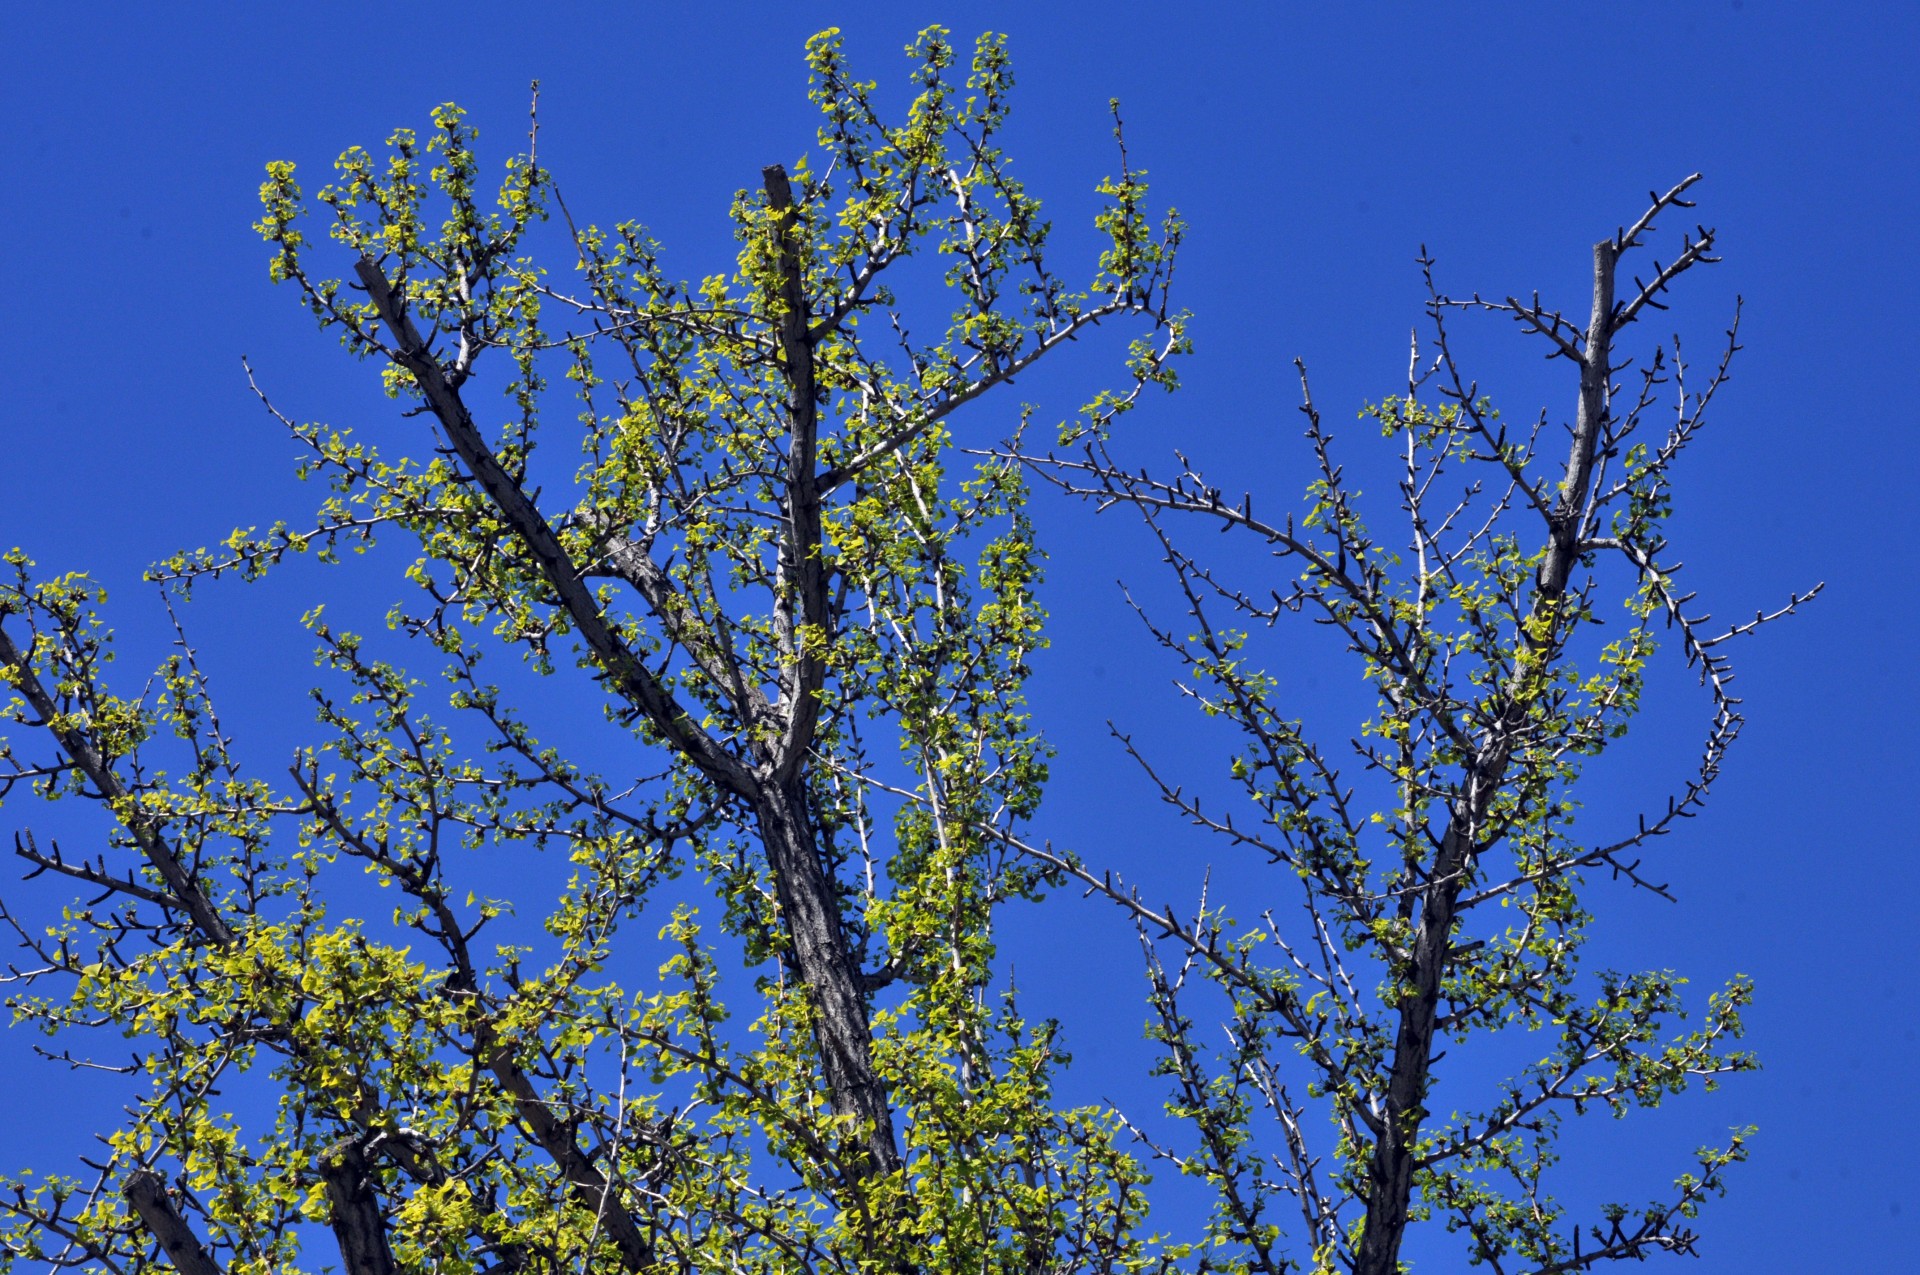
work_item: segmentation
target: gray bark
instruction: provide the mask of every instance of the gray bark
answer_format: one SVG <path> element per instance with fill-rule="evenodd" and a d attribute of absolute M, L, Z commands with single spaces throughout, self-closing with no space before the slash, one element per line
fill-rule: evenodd
<path fill-rule="evenodd" d="M 803 262 L 794 237 L 795 206 L 787 173 L 777 164 L 762 171 L 770 207 L 775 213 L 782 304 L 779 331 L 786 380 L 789 441 L 785 503 L 786 523 L 779 551 L 780 586 L 775 616 L 787 664 L 782 738 L 754 809 L 775 881 L 778 902 L 796 966 L 813 1010 L 815 1039 L 836 1114 L 854 1116 L 862 1125 L 868 1172 L 893 1173 L 900 1163 L 888 1096 L 873 1068 L 869 1018 L 859 970 L 841 922 L 837 892 L 823 865 L 808 812 L 803 766 L 814 736 L 826 666 L 817 636 L 832 631 L 816 461 L 818 404 Z"/>
<path fill-rule="evenodd" d="M 836 893 L 820 858 L 807 812 L 803 783 L 797 781 L 778 789 L 771 788 L 754 809 L 775 882 L 776 895 L 791 949 L 791 959 L 803 982 L 813 1015 L 813 1031 L 835 1114 L 853 1116 L 861 1123 L 867 1162 L 859 1176 L 893 1173 L 901 1166 L 886 1089 L 873 1070 L 869 1018 L 857 968 L 842 926 Z"/>
<path fill-rule="evenodd" d="M 491 1029 L 483 1025 L 476 1034 L 481 1056 L 504 1091 L 514 1100 L 516 1112 L 522 1124 L 558 1167 L 577 1201 L 599 1219 L 600 1230 L 617 1246 L 624 1269 L 637 1273 L 655 1265 L 656 1249 L 606 1177 L 579 1146 L 571 1123 L 557 1116 Z"/>
<path fill-rule="evenodd" d="M 356 1137 L 324 1152 L 320 1168 L 330 1206 L 330 1221 L 347 1275 L 396 1275 L 397 1268 L 389 1243 L 384 1215 L 373 1184 L 371 1167 Z"/>
<path fill-rule="evenodd" d="M 1446 974 L 1458 904 L 1483 823 L 1511 763 L 1514 738 L 1524 726 L 1529 706 L 1518 661 L 1505 690 L 1503 714 L 1471 761 L 1425 889 L 1399 1017 L 1385 1103 L 1387 1116 L 1369 1165 L 1366 1219 L 1354 1267 L 1354 1275 L 1397 1275 L 1417 1164 L 1415 1150 L 1426 1111 L 1440 990 Z M 1543 616 L 1559 605 L 1578 557 L 1580 528 L 1587 506 L 1595 450 L 1607 413 L 1611 337 L 1615 328 L 1614 271 L 1620 249 L 1613 239 L 1595 244 L 1592 312 L 1582 353 L 1579 407 L 1561 494 L 1550 521 L 1550 543 L 1537 578 L 1530 619 Z M 1521 633 L 1520 642 L 1557 644 L 1562 630 L 1556 621 L 1539 640 Z"/>
<path fill-rule="evenodd" d="M 174 1268 L 183 1275 L 220 1275 L 220 1270 L 171 1200 L 161 1175 L 149 1169 L 140 1169 L 129 1175 L 124 1185 L 124 1194 L 148 1231 L 156 1240 Z"/>
<path fill-rule="evenodd" d="M 827 597 L 816 464 L 817 404 L 802 266 L 791 236 L 792 194 L 784 171 L 775 166 L 764 174 L 771 204 L 781 214 L 779 251 L 785 311 L 780 326 L 790 432 L 786 501 L 775 624 L 788 657 L 780 743 L 759 767 L 734 756 L 697 724 L 618 636 L 552 528 L 485 442 L 453 384 L 405 310 L 377 262 L 363 256 L 355 268 L 393 342 L 393 357 L 411 374 L 461 460 L 538 564 L 543 576 L 620 693 L 643 712 L 669 745 L 693 762 L 710 781 L 750 809 L 767 854 L 792 960 L 813 1012 L 813 1031 L 834 1111 L 860 1121 L 865 1159 L 856 1176 L 893 1172 L 900 1163 L 887 1095 L 873 1068 L 870 1027 L 857 962 L 841 926 L 837 894 L 820 856 L 800 776 L 817 721 L 825 664 L 804 631 L 827 629 Z"/>
<path fill-rule="evenodd" d="M 526 492 L 503 467 L 473 421 L 457 389 L 417 329 L 377 263 L 363 255 L 355 268 L 395 346 L 391 355 L 411 376 L 445 431 L 452 448 L 538 566 L 546 582 L 618 691 L 642 711 L 666 740 L 723 789 L 736 796 L 751 797 L 755 787 L 750 771 L 705 731 L 621 639 L 602 612 L 588 582 Z"/>

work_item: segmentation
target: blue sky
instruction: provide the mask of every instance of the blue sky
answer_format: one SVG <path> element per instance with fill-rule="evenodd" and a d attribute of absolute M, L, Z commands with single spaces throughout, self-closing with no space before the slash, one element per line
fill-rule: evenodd
<path fill-rule="evenodd" d="M 1415 256 L 1427 244 L 1448 287 L 1583 301 L 1588 244 L 1638 213 L 1648 190 L 1701 170 L 1698 219 L 1719 228 L 1725 263 L 1691 281 L 1671 323 L 1705 347 L 1743 294 L 1745 350 L 1715 427 L 1684 469 L 1675 534 L 1702 600 L 1731 618 L 1824 579 L 1824 597 L 1741 652 L 1749 724 L 1704 815 L 1657 850 L 1677 904 L 1596 888 L 1608 960 L 1692 973 L 1701 993 L 1741 970 L 1760 985 L 1750 1041 L 1766 1071 L 1601 1130 L 1574 1169 L 1647 1196 L 1684 1166 L 1673 1157 L 1737 1124 L 1759 1125 L 1753 1158 L 1706 1217 L 1701 1272 L 1896 1268 L 1915 1218 L 1916 1077 L 1915 778 L 1915 480 L 1909 452 L 1919 109 L 1920 8 L 1719 0 L 1697 4 L 1393 6 L 1210 4 L 523 5 L 13 6 L 0 21 L 1 295 L 0 542 L 25 545 L 47 569 L 87 568 L 115 589 L 131 665 L 157 659 L 164 636 L 136 578 L 156 556 L 305 509 L 288 445 L 254 403 L 239 363 L 246 354 L 290 413 L 344 422 L 381 408 L 363 374 L 270 285 L 252 223 L 262 164 L 284 157 L 317 174 L 348 144 L 371 144 L 447 99 L 465 104 L 500 157 L 519 146 L 530 79 L 541 79 L 541 155 L 582 217 L 645 219 L 687 276 L 726 268 L 730 194 L 813 145 L 800 48 L 812 30 L 838 24 L 867 76 L 900 84 L 899 48 L 924 24 L 1007 31 L 1020 83 L 1011 149 L 1063 228 L 1084 221 L 1111 160 L 1106 100 L 1122 98 L 1133 157 L 1193 227 L 1181 274 L 1198 346 L 1182 392 L 1129 421 L 1131 456 L 1190 450 L 1224 483 L 1292 502 L 1308 480 L 1288 360 L 1304 357 L 1330 417 L 1397 388 L 1422 296 Z M 1183 899 L 1215 850 L 1154 808 L 1107 736 L 1108 720 L 1208 766 L 1210 739 L 1187 718 L 1112 582 L 1158 578 L 1137 529 L 1064 506 L 1043 509 L 1055 636 L 1034 693 L 1038 719 L 1061 752 L 1043 831 Z M 315 589 L 391 591 L 385 579 L 310 575 L 259 590 L 215 589 L 195 611 L 244 740 L 279 758 L 303 721 L 310 652 L 294 620 Z M 1007 938 L 1012 960 L 1089 994 L 1064 1014 L 1087 1092 L 1152 1103 L 1136 1074 L 1140 984 L 1130 936 L 1092 902 L 1067 901 L 1059 925 Z M 1653 710 L 1599 793 L 1627 797 L 1683 773 L 1704 703 L 1674 676 L 1675 707 Z M 1472 337 L 1482 382 L 1521 412 L 1571 410 L 1571 386 L 1497 324 Z M 8 1040 L 0 1066 L 50 1096 L 0 1136 L 8 1167 L 82 1124 L 90 1098 Z M 1270 648 L 1311 712 L 1337 710 L 1353 674 L 1334 649 L 1302 626 Z M 1032 391 L 1063 413 L 1078 382 L 1070 366 Z"/>

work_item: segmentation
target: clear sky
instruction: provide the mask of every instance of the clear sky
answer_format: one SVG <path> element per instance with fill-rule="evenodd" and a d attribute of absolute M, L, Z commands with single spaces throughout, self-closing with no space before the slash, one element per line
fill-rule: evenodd
<path fill-rule="evenodd" d="M 728 268 L 727 199 L 813 144 L 800 47 L 814 29 L 838 24 L 865 75 L 899 86 L 900 48 L 922 24 L 1007 31 L 1020 83 L 1012 151 L 1062 226 L 1087 219 L 1093 182 L 1112 167 L 1106 101 L 1122 98 L 1133 157 L 1193 226 L 1181 276 L 1199 347 L 1181 392 L 1130 419 L 1130 456 L 1190 450 L 1225 484 L 1291 502 L 1308 480 L 1288 359 L 1306 358 L 1330 417 L 1397 388 L 1422 294 L 1414 257 L 1427 244 L 1448 287 L 1584 303 L 1588 244 L 1639 212 L 1648 190 L 1701 170 L 1699 219 L 1720 229 L 1725 263 L 1691 281 L 1671 321 L 1704 349 L 1744 294 L 1746 350 L 1714 429 L 1684 469 L 1675 536 L 1703 602 L 1731 618 L 1825 579 L 1820 602 L 1741 651 L 1749 724 L 1704 815 L 1656 850 L 1677 904 L 1597 886 L 1607 961 L 1690 973 L 1700 994 L 1741 970 L 1759 983 L 1750 1041 L 1766 1070 L 1601 1130 L 1575 1171 L 1649 1197 L 1683 1167 L 1683 1152 L 1741 1123 L 1760 1126 L 1752 1159 L 1706 1216 L 1701 1272 L 1897 1269 L 1912 1261 L 1920 1010 L 1915 892 L 1915 478 L 1911 442 L 1920 7 L 1750 0 L 1596 6 L 1135 3 L 533 4 L 11 5 L 0 19 L 0 382 L 0 542 L 25 545 L 46 569 L 88 568 L 114 588 L 133 666 L 163 653 L 157 615 L 134 581 L 161 554 L 309 508 L 286 442 L 251 399 L 239 361 L 245 353 L 292 414 L 344 422 L 378 408 L 357 368 L 266 280 L 266 254 L 251 231 L 262 164 L 285 157 L 315 176 L 348 144 L 372 144 L 447 99 L 467 105 L 498 157 L 519 146 L 530 79 L 541 79 L 541 154 L 581 216 L 644 219 L 690 277 Z M 1039 721 L 1061 752 L 1043 831 L 1182 900 L 1217 851 L 1153 806 L 1106 734 L 1107 721 L 1213 764 L 1112 582 L 1158 578 L 1136 529 L 1078 508 L 1044 508 L 1056 637 L 1035 689 Z M 1046 930 L 1010 934 L 1012 959 L 1084 994 L 1061 1001 L 1084 1091 L 1151 1106 L 1155 1090 L 1137 1077 L 1141 982 L 1129 934 L 1094 902 L 1068 899 Z M 211 593 L 198 618 L 239 733 L 279 759 L 303 718 L 309 642 L 293 621 L 314 589 L 393 588 L 349 573 Z M 39 1085 L 45 1101 L 8 1105 L 0 1161 L 24 1163 L 89 1119 L 86 1091 L 9 1040 L 0 1055 L 10 1086 Z M 1685 773 L 1705 703 L 1674 676 L 1677 705 L 1652 713 L 1601 792 L 1627 798 Z M 1571 412 L 1571 386 L 1514 335 L 1492 325 L 1475 339 L 1482 382 L 1522 415 Z M 1353 672 L 1304 625 L 1268 648 L 1312 710 Z M 1072 367 L 1032 391 L 1071 409 Z M 32 813 L 10 805 L 0 822 L 11 833 Z"/>

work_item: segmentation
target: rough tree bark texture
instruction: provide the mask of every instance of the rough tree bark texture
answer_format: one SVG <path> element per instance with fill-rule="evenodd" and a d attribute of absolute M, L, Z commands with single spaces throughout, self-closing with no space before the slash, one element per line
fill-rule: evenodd
<path fill-rule="evenodd" d="M 144 1169 L 130 1174 L 126 1180 L 124 1190 L 130 1204 L 180 1275 L 220 1275 L 220 1269 L 208 1254 L 168 1196 L 164 1179 L 158 1173 Z"/>
<path fill-rule="evenodd" d="M 870 1021 L 855 957 L 843 931 L 835 888 L 824 867 L 808 812 L 803 766 L 814 737 L 825 670 L 823 644 L 831 626 L 816 459 L 818 404 L 802 259 L 794 235 L 795 212 L 788 175 L 776 164 L 762 172 L 770 204 L 776 214 L 783 308 L 779 332 L 788 391 L 789 446 L 785 500 L 787 523 L 780 550 L 781 589 L 775 619 L 787 651 L 783 736 L 754 808 L 774 877 L 780 909 L 814 1016 L 814 1032 L 836 1114 L 854 1116 L 863 1126 L 871 1171 L 886 1175 L 901 1165 L 888 1096 L 872 1065 Z"/>
<path fill-rule="evenodd" d="M 371 1167 L 357 1139 L 349 1139 L 324 1155 L 320 1167 L 330 1206 L 332 1226 L 348 1275 L 396 1275 L 397 1267 L 388 1239 L 382 1206 L 374 1187 Z"/>

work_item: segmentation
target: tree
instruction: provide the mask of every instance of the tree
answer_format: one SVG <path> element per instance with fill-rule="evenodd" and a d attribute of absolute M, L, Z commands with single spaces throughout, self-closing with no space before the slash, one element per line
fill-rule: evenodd
<path fill-rule="evenodd" d="M 1296 1210 L 1316 1270 L 1392 1275 L 1408 1223 L 1437 1216 L 1466 1237 L 1469 1261 L 1500 1271 L 1574 1272 L 1610 1260 L 1695 1250 L 1691 1218 L 1745 1151 L 1746 1129 L 1700 1155 L 1669 1198 L 1638 1209 L 1607 1203 L 1596 1223 L 1573 1219 L 1546 1189 L 1562 1112 L 1656 1106 L 1671 1093 L 1758 1065 L 1736 1046 L 1752 987 L 1741 977 L 1710 998 L 1701 1027 L 1681 1031 L 1683 979 L 1668 970 L 1579 976 L 1589 924 L 1582 877 L 1595 871 L 1667 895 L 1641 868 L 1643 848 L 1698 812 L 1743 721 L 1725 643 L 1796 611 L 1819 587 L 1721 632 L 1692 608 L 1665 536 L 1675 462 L 1700 431 L 1739 347 L 1737 310 L 1716 364 L 1691 382 L 1679 337 L 1633 362 L 1616 344 L 1692 268 L 1713 263 L 1714 231 L 1699 226 L 1629 290 L 1618 286 L 1622 261 L 1647 246 L 1662 215 L 1687 208 L 1697 173 L 1660 195 L 1632 225 L 1593 245 L 1591 310 L 1583 325 L 1540 301 L 1448 297 L 1423 252 L 1431 333 L 1424 352 L 1417 331 L 1405 389 L 1362 412 L 1395 445 L 1401 540 L 1376 536 L 1298 368 L 1316 473 L 1303 517 L 1270 520 L 1184 459 L 1170 478 L 1119 463 L 1102 437 L 1075 454 L 1028 455 L 1028 464 L 1069 493 L 1139 512 L 1157 540 L 1186 607 L 1177 628 L 1141 615 L 1190 677 L 1193 702 L 1237 735 L 1230 776 L 1250 811 L 1212 809 L 1129 738 L 1124 744 L 1163 799 L 1192 823 L 1298 879 L 1304 920 L 1292 928 L 1235 900 L 1203 900 L 1190 918 L 1150 905 L 1108 873 L 1044 844 L 1022 850 L 1123 906 L 1139 926 L 1171 1112 L 1192 1126 L 1185 1144 L 1153 1146 L 1156 1157 L 1206 1179 L 1216 1195 L 1206 1243 L 1241 1269 L 1282 1271 L 1280 1209 Z M 1608 811 L 1599 841 L 1577 826 L 1579 780 L 1639 709 L 1660 624 L 1709 693 L 1711 719 L 1694 776 L 1635 820 Z M 1286 708 L 1251 646 L 1252 633 L 1303 611 L 1340 636 L 1377 695 L 1377 710 L 1349 740 L 1359 779 Z M 1463 311 L 1508 315 L 1577 373 L 1576 409 L 1560 460 L 1546 411 L 1514 429 L 1456 360 L 1448 316 Z M 1468 1039 L 1511 1028 L 1554 1032 L 1548 1056 L 1508 1078 L 1448 1074 L 1441 1060 Z M 1253 584 L 1211 564 L 1175 533 L 1181 521 L 1252 539 L 1270 565 Z M 1208 1049 L 1191 1008 L 1208 985 L 1227 1024 L 1224 1048 Z M 1602 634 L 1608 597 L 1624 601 L 1625 631 Z M 1329 1152 L 1311 1115 L 1327 1116 L 1337 1135 Z M 1663 434 L 1650 423 L 1662 404 L 1673 413 Z"/>
<path fill-rule="evenodd" d="M 1686 185 L 1598 252 L 1595 318 L 1583 333 L 1538 304 L 1500 303 L 1581 367 L 1581 413 L 1558 489 L 1454 365 L 1442 324 L 1434 368 L 1372 414 L 1405 443 L 1417 565 L 1408 573 L 1366 531 L 1309 403 L 1321 473 L 1303 529 L 1263 523 L 1188 471 L 1162 482 L 1116 464 L 1108 435 L 1189 344 L 1170 291 L 1180 221 L 1153 223 L 1124 147 L 1094 224 L 1104 246 L 1084 288 L 1052 268 L 1048 224 L 999 149 L 1012 80 L 1001 41 L 984 36 L 958 83 L 955 47 L 937 27 L 911 46 L 917 97 L 890 125 L 829 32 L 808 44 L 824 167 L 770 167 L 730 210 L 740 248 L 733 274 L 677 283 L 642 226 L 576 224 L 530 141 L 488 204 L 473 131 L 450 105 L 376 155 L 353 148 L 316 198 L 335 248 L 314 242 L 292 165 L 269 165 L 261 223 L 273 270 L 401 405 L 389 444 L 272 411 L 331 489 L 316 517 L 167 558 L 151 571 L 180 639 L 145 692 L 115 692 L 100 590 L 82 574 L 39 578 L 18 549 L 0 594 L 0 678 L 10 687 L 0 792 L 99 807 L 105 848 L 75 857 L 21 829 L 18 855 L 86 892 L 52 925 L 3 912 L 30 957 L 10 1001 L 74 1065 L 100 1066 L 88 1033 L 136 1039 L 130 1115 L 88 1177 L 9 1182 L 8 1265 L 241 1272 L 336 1264 L 347 1271 L 1289 1270 L 1272 1202 L 1294 1196 L 1314 1268 L 1392 1271 L 1408 1219 L 1439 1210 L 1485 1261 L 1561 1270 L 1692 1242 L 1681 1222 L 1739 1149 L 1714 1153 L 1680 1197 L 1562 1261 L 1551 1209 L 1500 1198 L 1481 1179 L 1498 1169 L 1536 1185 L 1557 1106 L 1646 1101 L 1732 1068 L 1743 984 L 1716 1001 L 1706 1030 L 1663 1043 L 1676 980 L 1638 975 L 1575 998 L 1579 872 L 1612 867 L 1696 808 L 1738 723 L 1717 641 L 1681 615 L 1660 537 L 1669 468 L 1727 373 L 1724 360 L 1661 446 L 1631 442 L 1652 398 L 1683 366 L 1656 358 L 1630 413 L 1612 414 L 1613 337 L 1710 250 L 1705 233 L 1621 306 L 1612 271 Z M 1192 609 L 1196 638 L 1163 637 L 1250 744 L 1235 766 L 1263 826 L 1214 819 L 1148 770 L 1176 806 L 1301 874 L 1318 963 L 1262 964 L 1257 940 L 1210 902 L 1189 923 L 1030 832 L 1048 770 L 1022 691 L 1045 630 L 1027 488 L 1032 475 L 1147 515 Z M 1195 1153 L 1149 1144 L 1213 1186 L 1219 1203 L 1201 1241 L 1170 1245 L 1147 1233 L 1147 1175 L 1119 1113 L 1056 1101 L 1056 1026 L 1027 1018 L 993 959 L 996 916 L 1073 882 L 1106 892 L 1145 926 L 1154 1028 Z M 271 782 L 246 767 L 222 727 L 179 602 L 223 575 L 255 580 L 301 554 L 329 560 L 411 553 L 386 636 L 307 616 L 327 680 L 313 692 L 320 734 Z M 1658 615 L 1708 673 L 1718 711 L 1699 780 L 1635 837 L 1597 851 L 1571 840 L 1572 783 L 1635 707 Z M 1371 825 L 1209 609 L 1224 604 L 1259 620 L 1311 606 L 1353 642 L 1384 706 L 1360 745 L 1392 797 Z M 1121 329 L 1124 366 L 1047 451 L 1013 438 L 956 445 L 961 412 L 1084 334 Z M 1441 1038 L 1541 1021 L 1560 1025 L 1566 1064 L 1467 1123 L 1426 1123 Z M 1176 512 L 1256 535 L 1305 572 L 1261 604 L 1176 547 Z M 1630 635 L 1575 673 L 1603 554 L 1637 572 Z M 604 706 L 603 737 L 561 748 L 535 733 L 540 700 L 570 693 Z M 1191 967 L 1228 995 L 1233 1044 L 1218 1072 L 1187 1013 Z M 1440 470 L 1493 466 L 1474 530 L 1423 503 Z M 1323 1187 L 1303 1116 L 1311 1102 L 1334 1118 L 1341 1169 Z M 578 465 L 546 448 L 557 374 L 579 420 Z M 1511 898 L 1527 925 L 1469 940 L 1467 922 Z M 1250 1116 L 1261 1101 L 1279 1118 L 1283 1154 L 1271 1169 Z M 446 679 L 446 715 L 390 653 Z M 387 916 L 355 892 L 356 866 L 398 900 Z M 633 971 L 656 931 L 669 953 L 657 976 Z M 1286 1085 L 1296 1045 L 1313 1077 L 1304 1102 Z M 564 287 L 539 262 L 557 251 L 578 267 Z M 527 885 L 495 898 L 505 862 Z"/>
<path fill-rule="evenodd" d="M 529 144 L 487 206 L 472 132 L 454 106 L 437 109 L 427 139 L 397 131 L 382 156 L 350 149 L 318 199 L 353 281 L 326 278 L 291 164 L 270 164 L 260 227 L 284 282 L 407 409 L 403 453 L 282 416 L 332 490 L 313 526 L 237 533 L 217 549 L 172 557 L 151 575 L 171 597 L 227 573 L 255 578 L 299 552 L 330 558 L 395 533 L 413 540 L 416 597 L 389 617 L 449 678 L 458 727 L 428 712 L 416 681 L 316 608 L 309 622 L 333 681 L 315 695 L 323 736 L 272 784 L 240 768 L 185 637 L 148 699 L 110 691 L 96 589 L 81 575 L 35 583 L 20 552 L 0 606 L 11 721 L 42 731 L 42 749 L 12 744 L 1 785 L 101 803 L 116 823 L 109 855 L 74 859 L 22 835 L 22 856 L 101 895 L 49 930 L 13 923 L 35 956 L 17 1012 L 56 1034 L 94 1026 L 138 1036 L 144 1093 L 94 1180 L 13 1185 L 12 1257 L 123 1270 L 145 1266 L 156 1243 L 180 1270 L 285 1270 L 313 1249 L 301 1224 L 326 1221 L 346 1270 L 892 1268 L 1061 1260 L 1102 1267 L 1127 1250 L 1144 1206 L 1107 1117 L 1049 1103 L 1050 1032 L 993 990 L 991 913 L 1039 891 L 1046 876 L 985 835 L 1031 815 L 1047 765 L 1021 701 L 1029 654 L 1041 643 L 1036 560 L 1018 466 L 993 458 L 954 474 L 949 418 L 1097 326 L 1134 325 L 1122 387 L 1093 399 L 1092 422 L 1123 412 L 1186 344 L 1168 289 L 1179 225 L 1150 226 L 1137 172 L 1103 184 L 1105 249 L 1084 289 L 1054 271 L 1045 222 L 998 148 L 1012 82 L 1001 41 L 984 37 L 957 84 L 954 45 L 934 28 L 910 49 L 918 93 L 901 124 L 886 123 L 829 32 L 808 46 L 826 170 L 772 168 L 731 210 L 741 248 L 734 276 L 675 283 L 641 225 L 576 226 Z M 615 779 L 541 743 L 485 661 L 515 649 L 542 678 L 586 677 L 627 754 Z M 562 853 L 573 875 L 537 932 L 502 919 L 508 903 L 474 895 L 472 853 Z M 629 929 L 664 925 L 677 951 L 658 978 L 630 988 L 610 971 Z M 329 884 L 355 860 L 400 896 L 391 920 L 341 915 Z M 579 470 L 538 448 L 555 370 L 579 400 Z M 549 209 L 561 213 L 580 282 L 556 289 L 530 254 Z M 213 1100 L 225 1084 L 265 1085 L 272 1117 L 245 1125 Z M 718 923 L 667 889 L 688 869 L 712 884 Z M 933 258 L 938 278 L 897 298 L 891 282 L 912 258 Z M 502 378 L 505 418 L 472 393 L 487 373 Z M 917 800 L 875 799 L 881 779 Z"/>

